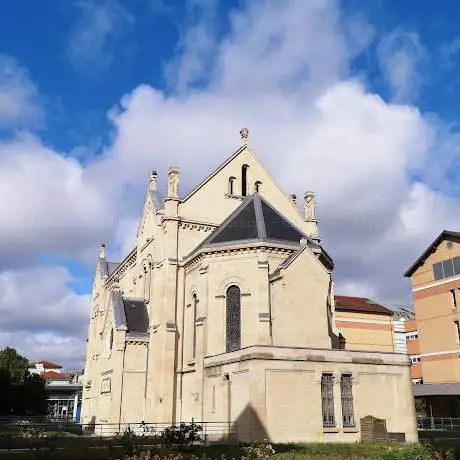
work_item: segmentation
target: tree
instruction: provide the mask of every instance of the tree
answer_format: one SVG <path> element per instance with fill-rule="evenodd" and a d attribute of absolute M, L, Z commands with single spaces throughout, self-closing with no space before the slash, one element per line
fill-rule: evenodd
<path fill-rule="evenodd" d="M 15 349 L 8 347 L 0 351 L 0 393 L 2 396 L 0 399 L 0 415 L 45 415 L 47 408 L 47 396 L 44 379 L 37 375 L 31 375 L 28 370 L 28 360 L 24 357 L 17 353 Z"/>
<path fill-rule="evenodd" d="M 8 347 L 0 351 L 0 369 L 5 371 L 9 374 L 11 381 L 13 385 L 18 385 L 23 383 L 25 378 L 29 374 L 28 369 L 28 360 L 24 357 L 18 354 L 14 348 Z"/>

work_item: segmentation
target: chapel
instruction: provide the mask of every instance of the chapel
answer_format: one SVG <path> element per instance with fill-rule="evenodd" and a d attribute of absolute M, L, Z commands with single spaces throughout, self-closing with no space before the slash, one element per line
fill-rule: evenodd
<path fill-rule="evenodd" d="M 92 292 L 82 407 L 82 423 L 106 424 L 203 422 L 222 427 L 238 441 L 270 440 L 276 442 L 359 441 L 362 437 L 362 420 L 371 417 L 384 420 L 387 431 L 412 442 L 418 440 L 408 355 L 386 352 L 347 349 L 336 323 L 333 274 L 334 262 L 319 238 L 315 193 L 307 191 L 301 204 L 295 196 L 286 194 L 258 158 L 248 142 L 248 129 L 241 129 L 240 145 L 233 154 L 184 197 L 179 191 L 179 168 L 169 167 L 166 196 L 162 198 L 157 185 L 157 172 L 151 172 L 138 228 L 136 247 L 119 263 L 108 261 L 105 245 L 101 245 Z"/>

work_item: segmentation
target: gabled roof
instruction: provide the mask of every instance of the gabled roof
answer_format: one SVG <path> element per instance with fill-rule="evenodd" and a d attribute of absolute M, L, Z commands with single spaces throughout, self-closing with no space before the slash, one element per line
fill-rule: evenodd
<path fill-rule="evenodd" d="M 298 246 L 301 239 L 305 239 L 311 245 L 318 246 L 311 239 L 261 197 L 259 193 L 254 194 L 246 197 L 240 206 L 210 235 L 209 235 L 198 248 L 217 246 L 239 242 L 267 241 L 268 242 L 281 242 Z"/>
<path fill-rule="evenodd" d="M 62 367 L 61 365 L 46 361 L 37 361 L 32 363 L 31 362 L 30 367 L 31 367 L 35 365 L 40 364 L 46 369 L 61 369 Z"/>
<path fill-rule="evenodd" d="M 404 277 L 409 277 L 424 263 L 431 253 L 433 253 L 444 239 L 449 238 L 457 239 L 460 243 L 460 232 L 449 231 L 444 229 L 433 242 L 429 246 L 424 252 L 406 272 L 405 271 Z"/>
<path fill-rule="evenodd" d="M 108 261 L 104 258 L 99 257 L 99 264 L 101 272 L 101 276 L 104 277 L 110 277 L 120 264 L 120 263 Z"/>
<path fill-rule="evenodd" d="M 242 145 L 226 160 L 222 163 L 201 182 L 191 191 L 188 193 L 186 197 L 182 200 L 183 202 L 187 200 L 201 188 L 208 182 L 221 170 L 228 164 L 239 154 L 246 148 L 250 148 L 249 147 L 248 145 Z"/>
<path fill-rule="evenodd" d="M 149 324 L 149 320 L 146 305 L 144 299 L 125 298 L 123 299 L 125 316 L 127 321 L 128 333 L 147 333 Z"/>
<path fill-rule="evenodd" d="M 146 304 L 144 299 L 123 297 L 120 291 L 111 291 L 111 298 L 114 317 L 114 325 L 116 329 L 124 328 L 129 333 L 144 333 L 148 332 L 149 320 Z"/>
<path fill-rule="evenodd" d="M 51 371 L 41 372 L 40 377 L 41 377 L 47 380 L 70 380 L 71 378 L 69 375 L 53 371 Z"/>
<path fill-rule="evenodd" d="M 336 304 L 335 309 L 338 311 L 349 311 L 360 312 L 377 313 L 391 315 L 391 317 L 394 313 L 393 311 L 367 298 L 362 297 L 358 297 L 335 295 L 335 302 Z"/>

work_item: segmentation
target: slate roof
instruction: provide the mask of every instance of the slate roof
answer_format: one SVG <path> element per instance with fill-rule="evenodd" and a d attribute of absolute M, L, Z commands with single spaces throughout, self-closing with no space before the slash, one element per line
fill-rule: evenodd
<path fill-rule="evenodd" d="M 148 316 L 147 309 L 144 299 L 124 298 L 123 300 L 125 316 L 127 321 L 128 333 L 147 333 L 149 324 L 149 320 Z"/>
<path fill-rule="evenodd" d="M 394 313 L 393 311 L 367 298 L 362 297 L 358 297 L 335 295 L 336 308 L 337 311 L 350 311 L 359 312 L 378 313 L 382 314 L 393 315 Z"/>
<path fill-rule="evenodd" d="M 459 396 L 460 394 L 460 383 L 456 382 L 454 383 L 448 383 L 426 384 L 414 384 L 413 387 L 414 396 L 444 396 L 448 395 Z"/>
<path fill-rule="evenodd" d="M 111 298 L 114 315 L 115 327 L 117 329 L 122 327 L 127 329 L 127 333 L 148 333 L 149 319 L 146 305 L 144 299 L 138 298 L 131 298 L 125 297 L 118 291 L 111 291 Z"/>
<path fill-rule="evenodd" d="M 115 270 L 117 269 L 120 264 L 121 263 L 105 261 L 107 260 L 104 258 L 99 258 L 99 263 L 101 271 L 101 276 L 104 277 L 110 277 Z"/>
<path fill-rule="evenodd" d="M 318 246 L 311 239 L 261 197 L 259 193 L 254 194 L 246 197 L 240 206 L 199 246 L 199 248 L 217 246 L 239 242 L 248 241 L 264 241 L 281 242 L 291 244 L 299 245 L 301 239 L 306 239 L 310 244 Z"/>
<path fill-rule="evenodd" d="M 460 232 L 456 232 L 447 230 L 443 230 L 438 236 L 428 247 L 423 253 L 405 273 L 403 277 L 410 277 L 425 261 L 431 253 L 435 251 L 439 244 L 446 238 L 456 239 L 454 240 L 460 241 Z"/>

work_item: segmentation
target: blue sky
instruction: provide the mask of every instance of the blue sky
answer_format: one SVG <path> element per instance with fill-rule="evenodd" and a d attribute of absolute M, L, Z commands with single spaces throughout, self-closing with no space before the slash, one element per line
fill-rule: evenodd
<path fill-rule="evenodd" d="M 455 2 L 422 0 L 414 2 L 298 0 L 289 1 L 139 0 L 79 0 L 64 2 L 3 1 L 0 6 L 0 193 L 4 198 L 0 204 L 0 306 L 5 322 L 0 328 L 0 346 L 13 345 L 29 356 L 77 366 L 82 361 L 95 259 L 100 241 L 108 242 L 110 258 L 120 260 L 133 246 L 149 170 L 158 169 L 161 186 L 170 163 L 181 166 L 181 189 L 183 194 L 238 147 L 238 130 L 247 125 L 254 149 L 286 190 L 301 196 L 307 188 L 317 191 L 321 234 L 325 247 L 336 262 L 337 292 L 405 303 L 410 300 L 410 290 L 401 274 L 443 228 L 458 228 L 458 154 L 460 146 L 458 115 L 460 38 L 456 21 L 460 8 Z"/>

